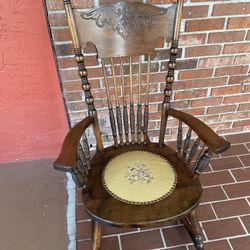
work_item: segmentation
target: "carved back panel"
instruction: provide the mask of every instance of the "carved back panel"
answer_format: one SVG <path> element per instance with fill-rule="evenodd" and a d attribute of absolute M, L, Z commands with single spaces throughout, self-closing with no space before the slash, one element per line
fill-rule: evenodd
<path fill-rule="evenodd" d="M 122 1 L 115 4 L 109 4 L 101 6 L 87 12 L 82 12 L 78 10 L 74 10 L 76 25 L 79 31 L 78 34 L 81 46 L 84 48 L 87 42 L 92 42 L 97 48 L 99 58 L 104 58 L 120 56 L 130 56 L 153 53 L 157 40 L 161 37 L 169 41 L 173 38 L 174 18 L 176 10 L 176 5 L 173 5 L 169 8 L 161 8 L 137 2 L 131 3 Z"/>
<path fill-rule="evenodd" d="M 170 53 L 170 57 L 168 65 L 168 73 L 166 77 L 166 87 L 164 91 L 164 98 L 162 108 L 162 114 L 160 140 L 164 137 L 166 124 L 166 111 L 170 106 L 170 99 L 172 91 L 172 84 L 174 80 L 174 70 L 176 66 L 176 56 L 178 52 L 178 42 L 181 12 L 183 3 L 183 0 L 178 0 L 178 3 L 168 8 L 161 8 L 150 5 L 137 2 L 132 3 L 124 1 L 113 4 L 104 5 L 87 12 L 71 8 L 70 0 L 64 0 L 65 7 L 75 52 L 75 57 L 79 70 L 79 75 L 82 81 L 82 86 L 85 93 L 85 100 L 88 106 L 89 115 L 95 117 L 95 134 L 98 139 L 97 144 L 99 150 L 102 150 L 102 144 L 97 115 L 94 104 L 94 99 L 91 93 L 91 86 L 88 80 L 88 73 L 84 63 L 84 57 L 81 51 L 89 41 L 97 47 L 98 56 L 101 61 L 103 76 L 107 97 L 107 104 L 109 112 L 110 123 L 115 146 L 124 144 L 135 143 L 147 143 L 149 139 L 147 134 L 149 119 L 149 104 L 150 74 L 153 64 L 150 59 L 159 38 L 165 38 L 167 42 L 171 41 Z"/>

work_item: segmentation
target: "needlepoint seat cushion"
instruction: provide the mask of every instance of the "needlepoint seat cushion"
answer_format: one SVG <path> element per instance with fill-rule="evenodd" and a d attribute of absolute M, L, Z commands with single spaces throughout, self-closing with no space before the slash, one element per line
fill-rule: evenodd
<path fill-rule="evenodd" d="M 163 199 L 172 193 L 176 185 L 177 179 L 177 175 L 174 169 L 167 160 L 160 156 L 146 151 L 130 151 L 114 157 L 105 167 L 102 176 L 104 188 L 114 197 L 126 203 L 137 204 L 147 204 L 156 202 Z"/>

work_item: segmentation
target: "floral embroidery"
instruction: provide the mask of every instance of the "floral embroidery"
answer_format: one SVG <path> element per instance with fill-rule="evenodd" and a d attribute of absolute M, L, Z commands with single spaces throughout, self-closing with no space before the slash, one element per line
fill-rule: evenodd
<path fill-rule="evenodd" d="M 126 176 L 130 182 L 130 184 L 131 184 L 137 181 L 147 181 L 147 183 L 149 183 L 153 180 L 153 176 L 149 169 L 142 163 L 139 162 L 137 166 L 135 167 L 128 167 L 128 174 L 127 172 Z"/>

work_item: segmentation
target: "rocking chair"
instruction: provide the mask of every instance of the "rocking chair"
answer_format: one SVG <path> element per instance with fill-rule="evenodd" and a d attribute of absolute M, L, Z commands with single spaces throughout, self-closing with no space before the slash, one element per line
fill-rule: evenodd
<path fill-rule="evenodd" d="M 85 211 L 93 221 L 93 250 L 101 249 L 102 224 L 118 227 L 143 227 L 150 226 L 176 219 L 181 219 L 189 233 L 197 249 L 204 249 L 202 233 L 196 214 L 196 210 L 201 199 L 202 189 L 199 177 L 208 164 L 213 153 L 218 154 L 228 149 L 230 144 L 210 129 L 207 125 L 190 115 L 172 108 L 170 104 L 178 46 L 179 33 L 183 0 L 179 0 L 168 8 L 162 8 L 138 2 L 133 3 L 124 1 L 113 4 L 104 5 L 85 12 L 72 8 L 70 0 L 64 0 L 65 8 L 67 16 L 77 63 L 88 110 L 88 116 L 71 129 L 65 139 L 59 156 L 53 165 L 55 169 L 72 173 L 73 180 L 82 189 L 82 197 Z M 98 115 L 95 107 L 82 50 L 89 41 L 95 45 L 99 59 L 102 65 L 103 79 L 107 96 L 107 109 L 109 114 L 111 131 L 114 145 L 104 148 L 99 124 Z M 157 142 L 152 142 L 149 135 L 150 105 L 150 78 L 152 66 L 151 58 L 159 42 L 159 38 L 164 38 L 166 43 L 170 43 L 168 70 L 161 108 L 161 117 Z M 175 150 L 165 143 L 167 123 L 171 116 L 178 120 L 177 137 L 177 149 Z M 93 157 L 90 157 L 87 138 L 84 131 L 92 125 L 96 141 L 96 151 Z M 186 135 L 183 141 L 184 130 Z"/>

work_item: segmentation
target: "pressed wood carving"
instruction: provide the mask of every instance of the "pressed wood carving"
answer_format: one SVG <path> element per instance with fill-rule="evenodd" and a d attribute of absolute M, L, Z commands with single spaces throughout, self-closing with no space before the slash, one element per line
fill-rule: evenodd
<path fill-rule="evenodd" d="M 152 24 L 154 16 L 160 15 L 164 15 L 167 11 L 167 9 L 153 8 L 153 10 L 140 9 L 141 5 L 131 5 L 124 1 L 121 1 L 116 4 L 112 4 L 99 7 L 91 11 L 86 13 L 82 13 L 81 16 L 84 19 L 92 19 L 96 21 L 96 25 L 101 28 L 107 26 L 111 27 L 112 30 L 117 32 L 123 39 L 127 39 L 131 33 L 139 32 L 143 32 L 146 26 Z"/>

